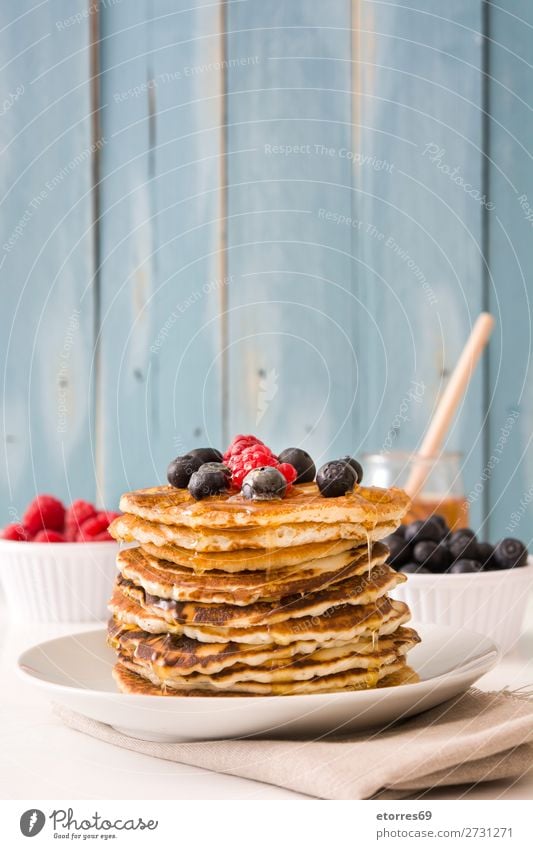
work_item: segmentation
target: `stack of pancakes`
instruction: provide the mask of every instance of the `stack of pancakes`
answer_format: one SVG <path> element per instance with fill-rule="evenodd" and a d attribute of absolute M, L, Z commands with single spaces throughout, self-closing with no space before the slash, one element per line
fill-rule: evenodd
<path fill-rule="evenodd" d="M 124 494 L 119 505 L 125 514 L 114 521 L 109 530 L 117 540 L 138 545 L 122 549 L 118 556 L 119 573 L 110 602 L 109 642 L 119 655 L 113 675 L 124 692 L 169 695 L 272 695 L 328 692 L 386 686 L 412 680 L 412 673 L 406 665 L 406 652 L 420 640 L 415 631 L 404 626 L 411 616 L 406 604 L 389 599 L 388 592 L 406 579 L 385 563 L 389 550 L 379 541 L 396 529 L 409 504 L 402 490 L 358 487 L 351 493 L 337 498 L 323 498 L 315 483 L 295 485 L 282 500 L 252 502 L 230 493 L 195 501 L 186 490 L 164 486 Z"/>

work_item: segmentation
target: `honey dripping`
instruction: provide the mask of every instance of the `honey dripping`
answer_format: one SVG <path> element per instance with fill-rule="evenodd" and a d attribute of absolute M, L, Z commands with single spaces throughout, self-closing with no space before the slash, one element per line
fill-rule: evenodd
<path fill-rule="evenodd" d="M 367 557 L 368 561 L 367 570 L 367 576 L 370 577 L 371 567 L 371 542 L 369 530 L 365 529 L 367 548 Z"/>

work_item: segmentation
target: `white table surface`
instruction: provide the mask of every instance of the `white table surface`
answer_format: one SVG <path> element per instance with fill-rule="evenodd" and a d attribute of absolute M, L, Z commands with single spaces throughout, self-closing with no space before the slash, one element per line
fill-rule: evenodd
<path fill-rule="evenodd" d="M 15 674 L 16 659 L 21 652 L 31 645 L 64 634 L 85 629 L 79 625 L 34 625 L 30 628 L 9 623 L 4 609 L 0 607 L 0 678 L 2 682 L 0 764 L 0 794 L 3 799 L 304 799 L 303 795 L 246 779 L 218 774 L 205 770 L 155 759 L 111 746 L 67 728 L 53 716 L 46 698 Z M 519 644 L 496 668 L 480 679 L 477 686 L 486 690 L 496 690 L 507 686 L 511 689 L 533 684 L 533 606 L 526 619 L 528 625 Z M 424 798 L 533 799 L 533 769 L 517 781 L 490 782 L 471 788 L 464 787 L 424 794 Z"/>

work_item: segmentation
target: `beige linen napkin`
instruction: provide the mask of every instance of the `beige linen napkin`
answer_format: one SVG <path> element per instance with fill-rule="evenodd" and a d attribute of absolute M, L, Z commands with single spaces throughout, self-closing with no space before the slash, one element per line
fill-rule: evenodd
<path fill-rule="evenodd" d="M 68 726 L 102 740 L 139 753 L 272 784 L 324 799 L 366 799 L 383 792 L 390 798 L 400 798 L 413 792 L 445 785 L 470 783 L 520 776 L 533 767 L 533 700 L 524 694 L 486 693 L 472 689 L 461 696 L 393 727 L 347 736 L 315 740 L 227 740 L 186 743 L 160 743 L 137 740 L 117 731 L 110 726 L 90 719 L 56 705 L 55 712 Z"/>

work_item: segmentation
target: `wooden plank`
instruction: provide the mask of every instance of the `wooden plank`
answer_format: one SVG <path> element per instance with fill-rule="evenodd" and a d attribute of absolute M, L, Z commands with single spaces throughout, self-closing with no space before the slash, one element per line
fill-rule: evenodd
<path fill-rule="evenodd" d="M 277 450 L 297 443 L 307 448 L 318 461 L 352 450 L 357 423 L 361 418 L 358 389 L 361 348 L 353 333 L 353 317 L 357 307 L 354 291 L 354 265 L 351 257 L 350 66 L 350 2 L 329 4 L 251 0 L 227 5 L 228 115 L 228 267 L 232 278 L 228 291 L 229 432 L 258 432 Z"/>
<path fill-rule="evenodd" d="M 91 148 L 89 57 L 89 18 L 86 1 L 39 3 L 23 0 L 16 4 L 3 4 L 0 9 L 1 133 L 0 210 L 3 236 L 0 252 L 2 295 L 0 350 L 3 383 L 2 422 L 4 449 L 1 454 L 0 509 L 3 519 L 16 519 L 35 492 L 51 492 L 65 498 L 94 497 L 92 380 L 91 376 L 94 324 L 92 221 L 91 216 L 91 166 L 94 152 Z"/>
<path fill-rule="evenodd" d="M 194 3 L 159 3 L 109 6 L 102 10 L 103 126 L 109 141 L 103 154 L 102 195 L 102 261 L 101 398 L 99 417 L 101 487 L 108 498 L 116 498 L 122 490 L 162 481 L 170 458 L 194 445 L 219 444 L 221 435 L 221 398 L 218 307 L 224 286 L 219 268 L 221 128 L 221 74 L 217 64 L 220 47 L 220 11 L 217 2 L 194 9 Z"/>
<path fill-rule="evenodd" d="M 487 483 L 490 499 L 490 528 L 492 537 L 516 536 L 531 544 L 533 521 L 533 454 L 531 447 L 533 412 L 533 372 L 531 366 L 531 302 L 533 291 L 530 269 L 533 263 L 533 152 L 531 146 L 533 119 L 531 96 L 533 81 L 532 57 L 533 29 L 533 6 L 526 0 L 511 0 L 505 3 L 490 3 L 489 8 L 489 26 L 490 120 L 488 124 L 489 194 L 496 207 L 487 217 L 487 239 L 490 274 L 488 281 L 488 302 L 498 321 L 498 328 L 491 346 L 490 369 L 489 426 Z"/>
<path fill-rule="evenodd" d="M 443 387 L 483 303 L 482 266 L 482 217 L 485 207 L 482 177 L 482 97 L 481 2 L 465 3 L 453 0 L 444 7 L 436 0 L 402 4 L 354 1 L 354 147 L 362 157 L 354 170 L 356 206 L 361 225 L 355 233 L 359 268 L 356 287 L 362 307 L 357 311 L 355 337 L 364 340 L 365 362 L 361 401 L 367 421 L 360 433 L 362 444 L 369 450 L 414 449 L 419 443 Z M 476 485 L 483 465 L 482 427 L 484 418 L 483 373 L 481 368 L 473 379 L 458 420 L 451 431 L 445 447 L 466 452 L 464 471 L 468 493 Z M 481 519 L 481 502 L 473 503 L 474 523 Z"/>

